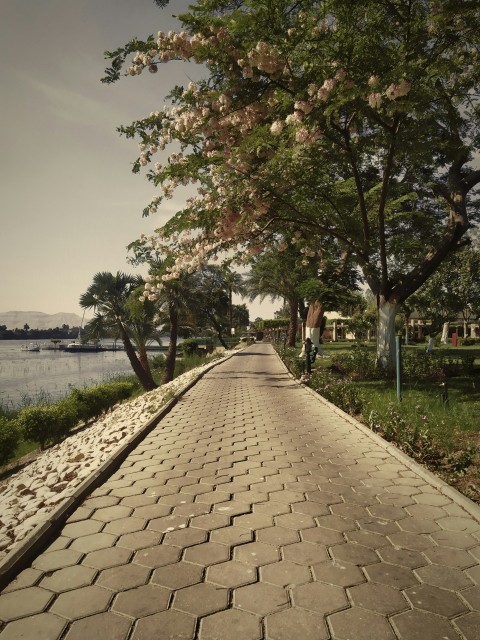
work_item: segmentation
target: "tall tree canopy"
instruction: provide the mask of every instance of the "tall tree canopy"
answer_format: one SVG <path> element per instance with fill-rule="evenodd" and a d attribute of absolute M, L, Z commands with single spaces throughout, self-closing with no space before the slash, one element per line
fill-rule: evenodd
<path fill-rule="evenodd" d="M 268 249 L 280 249 L 300 236 L 313 233 L 328 237 L 352 255 L 379 303 L 378 358 L 386 365 L 393 358 L 394 320 L 398 305 L 416 291 L 459 244 L 477 217 L 475 189 L 480 180 L 480 170 L 472 162 L 479 145 L 480 14 L 477 1 L 461 0 L 288 0 L 198 0 L 181 19 L 185 30 L 134 41 L 107 56 L 113 60 L 104 81 L 116 81 L 128 57 L 127 75 L 136 76 L 146 69 L 155 74 L 160 64 L 175 60 L 193 61 L 205 66 L 205 80 L 172 89 L 170 106 L 157 106 L 150 116 L 120 130 L 129 137 L 139 136 L 141 150 L 133 171 L 151 164 L 147 177 L 160 189 L 144 213 L 156 212 L 163 198 L 170 198 L 176 186 L 195 183 L 199 193 L 161 229 L 152 243 L 168 241 L 178 254 L 170 273 L 173 279 L 183 270 L 195 268 L 211 254 L 236 246 L 242 258 Z M 156 153 L 174 142 L 174 149 L 165 166 L 156 161 Z"/>

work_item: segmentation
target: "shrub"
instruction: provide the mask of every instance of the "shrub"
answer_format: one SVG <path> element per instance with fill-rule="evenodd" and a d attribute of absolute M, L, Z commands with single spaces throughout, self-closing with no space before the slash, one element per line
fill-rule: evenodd
<path fill-rule="evenodd" d="M 347 413 L 353 415 L 357 415 L 362 412 L 365 402 L 361 393 L 354 382 L 348 379 L 343 378 L 339 378 L 331 374 L 314 372 L 309 384 L 315 391 Z"/>
<path fill-rule="evenodd" d="M 114 382 L 112 383 L 101 384 L 81 390 L 75 388 L 69 397 L 75 404 L 77 408 L 77 420 L 87 422 L 92 419 L 96 419 L 120 401 L 129 398 L 135 387 L 134 383 L 126 382 Z"/>
<path fill-rule="evenodd" d="M 379 373 L 376 363 L 375 354 L 367 348 L 354 346 L 348 353 L 340 353 L 335 355 L 332 359 L 332 364 L 336 370 L 351 377 L 366 379 L 378 377 Z"/>
<path fill-rule="evenodd" d="M 7 463 L 9 459 L 13 456 L 20 440 L 20 430 L 16 422 L 12 420 L 8 420 L 6 417 L 0 416 L 0 465 Z"/>
<path fill-rule="evenodd" d="M 191 356 L 197 353 L 199 345 L 198 341 L 192 338 L 187 338 L 189 339 L 185 339 L 182 343 L 182 347 L 183 353 L 186 356 Z"/>
<path fill-rule="evenodd" d="M 74 405 L 67 406 L 65 401 L 57 405 L 49 404 L 40 404 L 33 407 L 28 407 L 19 412 L 17 419 L 25 439 L 40 443 L 40 449 L 45 449 L 46 444 L 59 438 L 61 434 L 66 432 L 68 426 L 73 420 L 74 415 L 76 419 L 76 412 L 70 411 Z"/>

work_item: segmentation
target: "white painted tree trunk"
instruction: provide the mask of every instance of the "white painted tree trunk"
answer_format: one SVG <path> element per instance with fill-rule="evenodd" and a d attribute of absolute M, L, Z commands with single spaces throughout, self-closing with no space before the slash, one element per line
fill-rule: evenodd
<path fill-rule="evenodd" d="M 441 342 L 442 344 L 446 344 L 448 341 L 449 324 L 448 322 L 444 322 L 442 331 Z"/>
<path fill-rule="evenodd" d="M 426 348 L 426 352 L 429 353 L 433 351 L 435 338 L 434 336 L 429 336 L 429 340 Z"/>
<path fill-rule="evenodd" d="M 377 353 L 377 359 L 380 365 L 384 368 L 395 368 L 395 321 L 397 310 L 397 304 L 388 302 L 381 298 L 378 309 Z"/>

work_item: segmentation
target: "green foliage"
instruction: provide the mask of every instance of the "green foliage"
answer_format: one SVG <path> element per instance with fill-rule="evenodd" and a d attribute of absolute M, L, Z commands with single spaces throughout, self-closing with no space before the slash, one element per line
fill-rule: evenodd
<path fill-rule="evenodd" d="M 73 404 L 67 404 L 65 401 L 56 405 L 40 405 L 29 407 L 20 411 L 17 417 L 17 422 L 22 432 L 25 439 L 39 443 L 42 451 L 47 444 L 57 440 L 74 426 L 75 413 Z"/>
<path fill-rule="evenodd" d="M 198 341 L 192 338 L 188 338 L 183 341 L 182 345 L 182 349 L 185 356 L 191 356 L 197 353 L 198 353 L 199 344 Z"/>
<path fill-rule="evenodd" d="M 0 465 L 7 463 L 10 458 L 12 458 L 19 443 L 21 434 L 17 423 L 13 420 L 8 420 L 6 417 L 0 416 Z"/>
<path fill-rule="evenodd" d="M 135 384 L 127 382 L 113 382 L 115 383 L 100 384 L 84 389 L 73 389 L 70 399 L 76 404 L 77 421 L 88 422 L 89 420 L 96 419 L 119 402 L 128 398 L 133 392 Z"/>
<path fill-rule="evenodd" d="M 415 350 L 404 350 L 402 356 L 402 375 L 405 380 L 441 379 L 445 377 L 450 377 L 462 375 L 467 375 L 473 373 L 474 355 L 469 353 L 450 355 L 446 352 L 438 352 L 426 353 Z"/>
<path fill-rule="evenodd" d="M 329 401 L 351 415 L 357 415 L 362 412 L 364 405 L 364 400 L 361 393 L 355 383 L 351 379 L 341 377 L 324 370 L 314 372 L 309 382 L 309 386 Z"/>
<path fill-rule="evenodd" d="M 335 354 L 332 358 L 332 368 L 336 371 L 350 377 L 366 379 L 379 377 L 381 374 L 377 368 L 376 363 L 375 354 L 369 349 L 362 347 L 353 346 L 347 353 L 341 353 Z"/>

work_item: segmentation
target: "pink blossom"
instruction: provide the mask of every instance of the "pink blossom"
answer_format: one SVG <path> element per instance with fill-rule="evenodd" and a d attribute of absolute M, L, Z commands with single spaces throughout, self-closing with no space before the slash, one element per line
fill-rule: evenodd
<path fill-rule="evenodd" d="M 368 102 L 371 107 L 377 109 L 381 106 L 382 100 L 382 95 L 379 93 L 373 93 L 368 96 Z"/>
<path fill-rule="evenodd" d="M 270 130 L 273 135 L 279 135 L 282 131 L 284 126 L 283 122 L 280 121 L 276 121 L 271 125 Z"/>
<path fill-rule="evenodd" d="M 305 128 L 301 128 L 296 132 L 295 137 L 296 142 L 302 143 L 306 141 L 309 135 L 309 131 Z"/>

